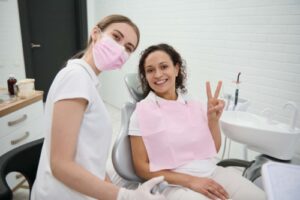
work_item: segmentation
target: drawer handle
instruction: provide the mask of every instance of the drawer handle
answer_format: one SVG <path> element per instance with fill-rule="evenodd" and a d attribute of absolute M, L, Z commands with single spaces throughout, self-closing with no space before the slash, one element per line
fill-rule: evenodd
<path fill-rule="evenodd" d="M 13 126 L 27 119 L 27 115 L 25 113 L 23 116 L 18 119 L 14 120 L 15 121 L 10 121 L 8 122 L 8 126 Z"/>
<path fill-rule="evenodd" d="M 29 137 L 30 133 L 28 131 L 24 133 L 26 134 L 25 135 L 17 139 L 11 140 L 11 144 L 13 145 L 17 144 L 22 141 Z"/>

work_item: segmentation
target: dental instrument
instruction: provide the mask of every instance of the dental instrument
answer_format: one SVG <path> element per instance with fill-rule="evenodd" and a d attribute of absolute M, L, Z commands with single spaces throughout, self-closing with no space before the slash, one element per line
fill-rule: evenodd
<path fill-rule="evenodd" d="M 239 72 L 237 78 L 236 85 L 235 96 L 233 109 L 234 111 L 238 103 L 239 87 L 240 82 L 240 78 L 241 72 Z M 248 154 L 247 147 L 245 144 L 243 147 L 243 155 L 245 160 L 249 159 L 248 158 Z M 229 142 L 229 150 L 231 146 L 231 139 Z M 228 152 L 228 156 L 229 158 L 229 154 Z"/>
<path fill-rule="evenodd" d="M 242 72 L 239 72 L 237 78 L 236 84 L 235 97 L 233 109 L 234 111 L 236 107 L 238 102 L 239 87 L 239 85 L 240 81 L 239 81 L 241 73 Z"/>
<path fill-rule="evenodd" d="M 225 97 L 223 98 L 227 99 L 226 108 L 225 106 L 225 111 L 228 111 L 229 110 L 229 106 L 231 101 L 232 96 L 231 94 L 227 94 L 223 96 Z M 223 151 L 221 158 L 221 160 L 223 160 L 225 155 L 227 143 L 227 136 L 225 136 Z M 229 153 L 228 156 L 229 158 Z"/>

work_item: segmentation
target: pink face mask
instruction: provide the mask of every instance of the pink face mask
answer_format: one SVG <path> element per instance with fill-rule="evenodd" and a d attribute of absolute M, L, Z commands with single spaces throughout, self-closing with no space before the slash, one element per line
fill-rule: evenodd
<path fill-rule="evenodd" d="M 111 70 L 120 69 L 124 63 L 128 60 L 129 56 L 129 54 L 125 51 L 124 47 L 119 44 L 109 36 L 103 34 L 102 38 L 96 42 L 93 46 L 93 56 L 94 62 L 98 70 L 102 71 L 106 71 Z"/>

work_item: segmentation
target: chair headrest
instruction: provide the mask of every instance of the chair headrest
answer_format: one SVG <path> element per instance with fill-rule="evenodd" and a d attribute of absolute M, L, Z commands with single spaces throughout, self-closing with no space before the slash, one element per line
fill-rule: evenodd
<path fill-rule="evenodd" d="M 144 98 L 142 89 L 141 84 L 138 77 L 137 73 L 129 73 L 125 75 L 125 83 L 129 92 L 131 96 L 135 102 L 138 102 Z"/>

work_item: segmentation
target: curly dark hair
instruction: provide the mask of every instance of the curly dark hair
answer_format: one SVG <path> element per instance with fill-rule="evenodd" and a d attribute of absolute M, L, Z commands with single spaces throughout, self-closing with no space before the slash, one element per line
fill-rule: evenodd
<path fill-rule="evenodd" d="M 171 46 L 167 44 L 161 43 L 163 44 L 153 45 L 141 52 L 141 55 L 139 63 L 139 69 L 138 71 L 144 97 L 148 95 L 150 91 L 154 91 L 150 87 L 146 79 L 145 68 L 144 68 L 146 58 L 152 53 L 156 51 L 162 51 L 169 55 L 172 61 L 173 65 L 179 64 L 179 70 L 178 75 L 176 78 L 175 88 L 180 90 L 181 93 L 186 93 L 187 91 L 186 87 L 185 86 L 187 74 L 186 73 L 186 67 L 185 62 L 181 57 L 179 53 Z"/>

